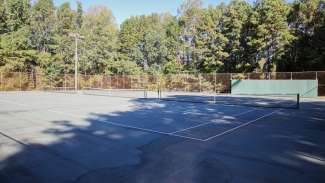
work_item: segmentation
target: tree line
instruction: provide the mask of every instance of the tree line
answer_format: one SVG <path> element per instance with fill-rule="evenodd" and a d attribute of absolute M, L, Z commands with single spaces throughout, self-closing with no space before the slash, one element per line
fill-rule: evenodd
<path fill-rule="evenodd" d="M 55 75 L 74 72 L 74 53 L 75 45 L 70 33 L 77 33 L 83 37 L 79 42 L 79 72 L 86 74 L 126 74 L 153 73 L 200 72 L 206 73 L 217 72 L 242 72 L 305 71 L 325 69 L 325 0 L 296 0 L 290 4 L 283 0 L 258 0 L 251 4 L 242 0 L 234 0 L 227 4 L 221 4 L 204 8 L 200 0 L 184 0 L 178 9 L 178 13 L 175 17 L 169 13 L 154 13 L 150 15 L 132 16 L 125 20 L 120 26 L 116 24 L 114 16 L 111 10 L 104 6 L 91 7 L 87 11 L 83 10 L 82 3 L 78 2 L 76 10 L 72 9 L 69 3 L 64 3 L 58 7 L 54 6 L 53 0 L 0 0 L 0 72 L 28 72 L 35 71 Z"/>

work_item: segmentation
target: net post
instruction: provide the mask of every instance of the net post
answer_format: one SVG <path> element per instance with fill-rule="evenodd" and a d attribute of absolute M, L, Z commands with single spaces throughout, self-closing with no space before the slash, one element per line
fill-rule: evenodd
<path fill-rule="evenodd" d="M 216 100 L 217 90 L 217 74 L 215 71 L 214 76 L 214 96 L 213 94 L 214 98 L 214 104 L 216 104 Z"/>
<path fill-rule="evenodd" d="M 290 71 L 291 75 L 291 80 L 293 80 L 293 73 L 291 72 Z"/>
<path fill-rule="evenodd" d="M 297 97 L 297 104 L 296 108 L 299 109 L 300 109 L 300 94 L 298 92 Z"/>
<path fill-rule="evenodd" d="M 318 72 L 316 70 L 315 74 L 316 78 L 314 79 L 318 80 Z"/>
<path fill-rule="evenodd" d="M 160 88 L 160 75 L 158 75 L 160 74 L 156 75 L 156 79 L 157 83 L 156 82 L 157 92 L 157 99 L 160 100 L 160 91 L 161 93 Z"/>

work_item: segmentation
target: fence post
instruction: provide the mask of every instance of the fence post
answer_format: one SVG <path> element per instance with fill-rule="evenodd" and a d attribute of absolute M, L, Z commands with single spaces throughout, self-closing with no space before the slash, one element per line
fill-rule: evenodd
<path fill-rule="evenodd" d="M 291 80 L 293 80 L 293 73 L 291 72 L 290 71 L 291 75 Z"/>
<path fill-rule="evenodd" d="M 125 89 L 125 76 L 123 72 L 122 77 L 122 89 Z"/>
<path fill-rule="evenodd" d="M 199 79 L 199 91 L 202 92 L 201 78 L 201 74 L 198 75 Z"/>
<path fill-rule="evenodd" d="M 119 84 L 120 84 L 119 80 L 119 76 L 118 75 L 114 75 L 114 77 L 118 77 L 116 79 L 116 87 L 115 85 L 114 89 L 119 89 Z"/>
<path fill-rule="evenodd" d="M 66 73 L 64 73 L 64 88 L 68 87 L 67 86 L 67 84 L 66 81 L 67 83 L 66 78 Z"/>
<path fill-rule="evenodd" d="M 20 87 L 20 91 L 22 91 L 22 74 L 23 73 L 19 72 L 19 81 Z"/>
<path fill-rule="evenodd" d="M 317 70 L 315 74 L 316 76 L 316 80 L 318 80 L 318 74 Z"/>
<path fill-rule="evenodd" d="M 0 73 L 0 89 L 2 92 L 3 88 L 3 76 L 1 71 Z"/>
<path fill-rule="evenodd" d="M 104 75 L 100 75 L 102 76 L 101 79 L 101 89 L 105 88 L 103 86 L 104 78 L 105 74 L 102 74 Z"/>
<path fill-rule="evenodd" d="M 217 82 L 216 84 L 217 78 L 217 73 L 214 73 L 214 92 L 216 95 L 217 91 Z"/>
<path fill-rule="evenodd" d="M 188 77 L 188 73 L 184 73 L 186 74 L 186 80 L 185 85 L 186 83 L 185 92 L 186 92 L 190 90 L 189 87 Z"/>

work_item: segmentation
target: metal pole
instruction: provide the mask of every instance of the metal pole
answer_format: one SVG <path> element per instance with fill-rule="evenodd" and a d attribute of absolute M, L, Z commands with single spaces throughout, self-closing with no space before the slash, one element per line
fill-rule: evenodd
<path fill-rule="evenodd" d="M 108 75 L 109 81 L 109 89 L 112 89 L 112 80 L 111 75 Z"/>
<path fill-rule="evenodd" d="M 1 86 L 0 88 L 2 91 L 3 87 L 3 76 L 1 71 L 0 76 L 0 86 Z"/>
<path fill-rule="evenodd" d="M 75 91 L 78 91 L 78 38 L 76 34 L 75 36 L 75 69 L 74 67 L 75 71 Z"/>
<path fill-rule="evenodd" d="M 66 73 L 64 73 L 64 88 L 67 88 Z"/>
<path fill-rule="evenodd" d="M 130 89 L 133 89 L 132 83 L 133 85 L 132 79 L 133 81 L 133 75 L 130 75 Z"/>
<path fill-rule="evenodd" d="M 290 71 L 291 75 L 291 80 L 293 80 L 293 73 L 291 72 Z"/>
<path fill-rule="evenodd" d="M 186 80 L 185 85 L 186 83 L 185 89 L 186 93 L 188 91 L 190 91 L 189 84 L 188 79 L 189 81 L 188 77 L 189 79 L 188 74 L 189 73 L 185 73 L 186 75 Z"/>
<path fill-rule="evenodd" d="M 102 76 L 101 79 L 101 87 L 103 90 L 104 86 L 104 82 L 105 74 L 102 74 L 104 75 L 100 75 Z"/>
<path fill-rule="evenodd" d="M 200 92 L 202 92 L 201 79 L 201 75 L 199 73 L 198 77 L 199 75 L 199 84 Z"/>
<path fill-rule="evenodd" d="M 20 91 L 22 91 L 22 74 L 23 73 L 19 72 L 19 81 L 20 87 Z"/>
<path fill-rule="evenodd" d="M 75 79 L 75 87 L 74 85 L 76 92 L 78 89 L 78 39 L 80 39 L 84 37 L 82 36 L 81 36 L 77 33 L 70 33 L 69 36 L 73 37 L 75 40 L 75 69 L 74 67 L 75 71 L 75 77 L 74 75 Z"/>
<path fill-rule="evenodd" d="M 119 75 L 114 75 L 114 76 L 116 79 L 116 84 L 115 89 L 120 89 L 119 84 L 120 84 L 119 79 Z"/>
<path fill-rule="evenodd" d="M 123 72 L 122 77 L 122 88 L 125 89 L 125 77 Z"/>
<path fill-rule="evenodd" d="M 300 107 L 300 94 L 297 94 L 297 109 L 301 108 Z"/>
<path fill-rule="evenodd" d="M 318 80 L 318 72 L 316 70 L 316 80 Z"/>
<path fill-rule="evenodd" d="M 214 95 L 213 93 L 214 97 L 214 103 L 216 103 L 217 87 L 217 73 L 214 73 Z"/>

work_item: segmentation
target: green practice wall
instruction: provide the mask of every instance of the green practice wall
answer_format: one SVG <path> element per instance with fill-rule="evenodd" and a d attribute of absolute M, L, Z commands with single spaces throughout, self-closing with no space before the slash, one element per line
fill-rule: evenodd
<path fill-rule="evenodd" d="M 317 97 L 318 95 L 318 81 L 316 80 L 232 80 L 231 83 L 231 93 L 234 94 L 298 94 L 298 93 L 303 97 Z"/>

